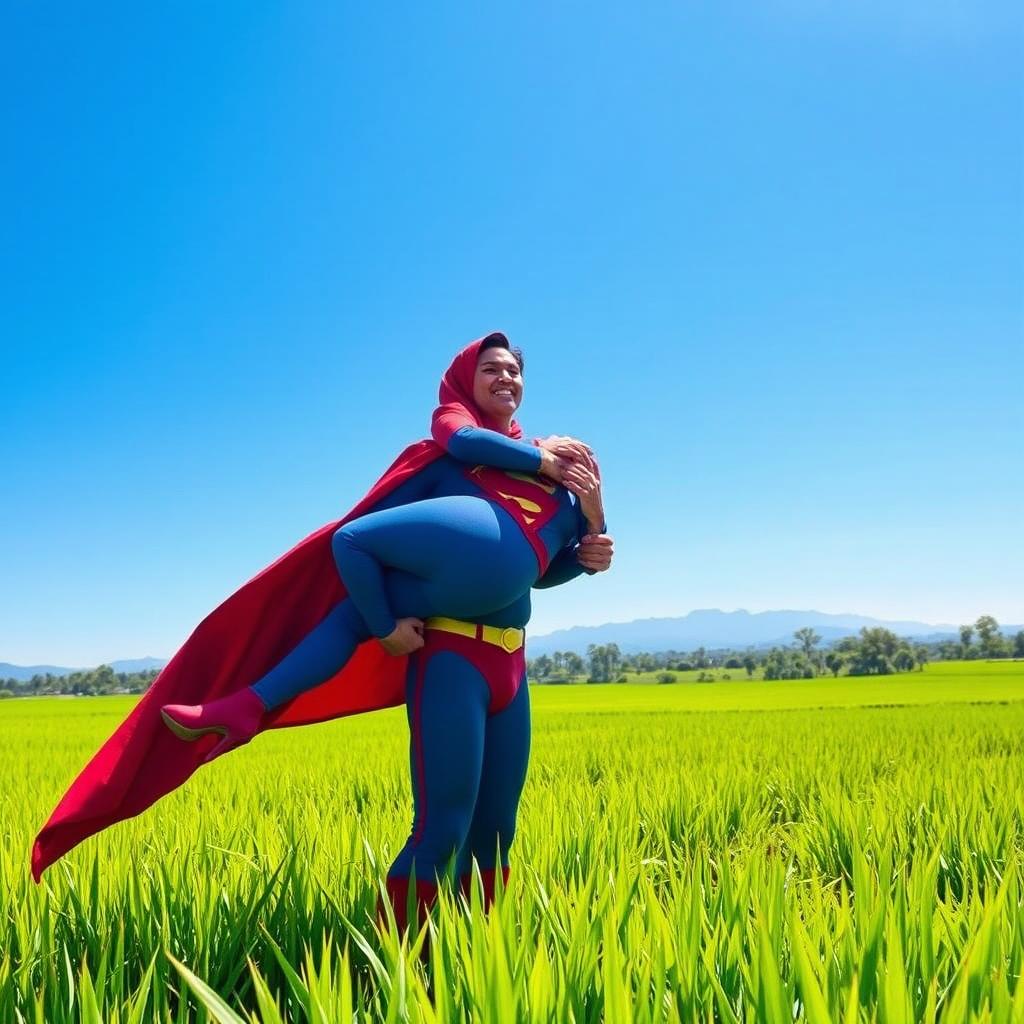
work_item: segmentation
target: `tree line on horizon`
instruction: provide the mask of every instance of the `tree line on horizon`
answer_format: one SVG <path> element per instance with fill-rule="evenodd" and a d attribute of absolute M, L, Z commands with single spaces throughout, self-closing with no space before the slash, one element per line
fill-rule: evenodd
<path fill-rule="evenodd" d="M 75 696 L 86 696 L 145 693 L 159 673 L 158 669 L 152 669 L 136 672 L 115 672 L 110 665 L 101 665 L 91 669 L 74 671 L 65 675 L 49 673 L 37 674 L 24 681 L 11 678 L 0 680 L 0 699 L 9 697 L 54 695 Z"/>
<path fill-rule="evenodd" d="M 584 675 L 589 683 L 624 682 L 630 673 L 658 673 L 657 682 L 676 682 L 675 672 L 702 671 L 701 681 L 712 681 L 711 669 L 741 670 L 749 678 L 760 672 L 764 680 L 803 679 L 827 675 L 882 675 L 921 669 L 929 661 L 1002 658 L 1024 658 L 1024 629 L 1011 638 L 1001 634 L 995 617 L 983 614 L 974 624 L 959 627 L 959 641 L 912 642 L 883 627 L 863 627 L 857 635 L 842 638 L 821 649 L 822 637 L 810 626 L 794 631 L 794 644 L 762 650 L 707 649 L 702 646 L 691 652 L 668 651 L 624 654 L 615 643 L 588 645 L 586 659 L 573 652 L 557 651 L 528 660 L 528 678 L 541 683 L 569 683 Z"/>
<path fill-rule="evenodd" d="M 911 642 L 883 627 L 863 627 L 858 635 L 845 637 L 821 649 L 821 636 L 810 626 L 794 631 L 794 644 L 765 651 L 698 648 L 691 652 L 623 653 L 615 643 L 589 645 L 585 656 L 569 651 L 541 655 L 527 661 L 528 678 L 537 683 L 570 683 L 584 678 L 587 683 L 624 682 L 630 673 L 658 673 L 657 682 L 670 683 L 677 681 L 676 672 L 702 671 L 701 681 L 712 681 L 711 669 L 743 671 L 749 679 L 759 672 L 764 680 L 813 678 L 826 675 L 878 675 L 922 669 L 928 661 L 1003 658 L 1024 658 L 1024 629 L 1011 638 L 1000 633 L 996 618 L 984 614 L 974 623 L 959 627 L 959 641 Z M 155 669 L 128 673 L 115 671 L 107 664 L 62 675 L 50 673 L 37 674 L 24 681 L 11 678 L 0 680 L 0 698 L 55 695 L 87 696 L 144 693 L 160 673 Z"/>

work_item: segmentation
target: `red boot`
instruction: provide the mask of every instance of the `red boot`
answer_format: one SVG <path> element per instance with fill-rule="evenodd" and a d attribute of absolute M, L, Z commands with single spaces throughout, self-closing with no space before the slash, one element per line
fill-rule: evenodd
<path fill-rule="evenodd" d="M 183 740 L 194 740 L 212 732 L 220 733 L 224 738 L 203 760 L 204 765 L 227 751 L 248 743 L 259 730 L 266 708 L 259 696 L 248 686 L 236 692 L 205 704 L 191 706 L 170 704 L 162 706 L 161 714 L 167 727 Z"/>
<path fill-rule="evenodd" d="M 385 881 L 386 888 L 393 910 L 399 933 L 403 932 L 408 926 L 408 912 L 409 878 L 389 875 Z M 422 926 L 437 894 L 437 884 L 421 880 L 416 880 L 416 891 L 417 928 Z M 378 914 L 382 920 L 387 919 L 383 907 L 378 899 Z"/>
<path fill-rule="evenodd" d="M 495 897 L 495 888 L 496 868 L 480 869 L 483 899 L 482 905 L 484 912 L 493 904 Z M 460 876 L 460 887 L 469 902 L 471 897 L 472 870 Z M 509 866 L 502 866 L 501 870 L 503 881 L 503 888 L 507 888 L 509 877 Z"/>

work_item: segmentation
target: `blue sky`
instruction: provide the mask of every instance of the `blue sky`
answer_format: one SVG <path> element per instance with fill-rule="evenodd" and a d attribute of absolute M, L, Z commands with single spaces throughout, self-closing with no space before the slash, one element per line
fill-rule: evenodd
<path fill-rule="evenodd" d="M 1014 5 L 864 3 L 850 11 L 797 0 L 775 4 L 251 5 L 22 6 L 6 15 L 3 245 L 0 249 L 0 481 L 0 661 L 86 665 L 121 657 L 171 656 L 207 611 L 304 535 L 347 512 L 404 444 L 425 434 L 439 375 L 457 348 L 488 330 L 503 329 L 527 352 L 526 397 L 519 416 L 528 434 L 569 433 L 589 440 L 600 456 L 617 555 L 614 571 L 536 596 L 532 630 L 686 612 L 694 608 L 811 608 L 958 623 L 989 611 L 1003 621 L 1024 622 L 1024 413 L 1024 24 Z"/>

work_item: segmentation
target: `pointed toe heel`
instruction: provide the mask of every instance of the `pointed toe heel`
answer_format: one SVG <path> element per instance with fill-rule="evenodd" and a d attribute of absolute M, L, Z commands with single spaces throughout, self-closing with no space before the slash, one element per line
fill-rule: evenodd
<path fill-rule="evenodd" d="M 168 729 L 183 740 L 192 741 L 210 733 L 218 733 L 223 737 L 220 743 L 212 749 L 202 763 L 206 763 L 236 747 L 245 744 L 259 731 L 265 709 L 261 699 L 247 687 L 228 696 L 201 705 L 180 705 L 170 704 L 161 706 L 161 716 Z"/>

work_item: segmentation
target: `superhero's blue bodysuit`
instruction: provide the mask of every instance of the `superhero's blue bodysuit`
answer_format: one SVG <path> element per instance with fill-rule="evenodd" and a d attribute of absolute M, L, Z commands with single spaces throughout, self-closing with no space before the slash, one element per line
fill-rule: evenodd
<path fill-rule="evenodd" d="M 362 641 L 392 633 L 396 618 L 445 616 L 497 626 L 525 627 L 530 615 L 530 588 L 560 585 L 585 571 L 575 558 L 579 539 L 588 530 L 577 502 L 565 488 L 557 487 L 558 511 L 539 531 L 550 560 L 540 579 L 536 553 L 511 514 L 487 496 L 465 472 L 469 464 L 535 474 L 541 463 L 537 447 L 482 428 L 464 427 L 451 436 L 447 453 L 395 489 L 366 514 L 338 528 L 333 540 L 334 557 L 348 594 L 297 647 L 251 688 L 270 709 L 335 675 Z M 489 673 L 469 650 L 436 649 L 429 643 L 410 657 L 406 686 L 415 815 L 411 836 L 388 872 L 391 877 L 426 879 L 440 878 L 453 854 L 458 853 L 456 871 L 462 877 L 474 856 L 482 869 L 496 868 L 496 851 L 506 869 L 530 747 L 529 699 L 521 658 L 510 682 L 507 665 Z"/>

